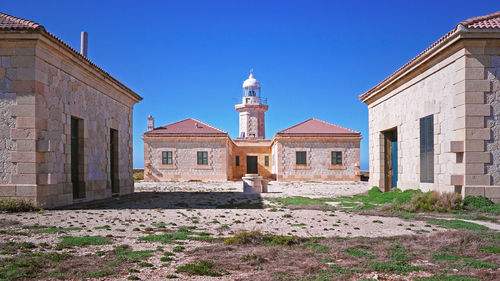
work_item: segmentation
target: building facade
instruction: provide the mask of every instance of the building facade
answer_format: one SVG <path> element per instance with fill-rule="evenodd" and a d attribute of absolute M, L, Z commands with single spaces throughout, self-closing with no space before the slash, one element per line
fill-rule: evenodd
<path fill-rule="evenodd" d="M 360 97 L 361 101 L 368 105 L 369 121 L 370 183 L 387 191 L 395 187 L 403 189 L 416 188 L 452 192 L 460 192 L 464 195 L 482 195 L 500 201 L 500 12 L 470 19 L 462 22 L 420 54 Z"/>
<path fill-rule="evenodd" d="M 109 197 L 115 194 L 125 194 L 133 191 L 132 167 L 132 122 L 133 106 L 142 98 L 49 32 L 42 26 L 34 22 L 0 13 L 0 199 L 13 198 L 26 200 L 42 207 L 52 207 Z"/>
<path fill-rule="evenodd" d="M 248 79 L 243 82 L 241 102 L 234 106 L 239 113 L 239 137 L 233 140 L 223 131 L 191 118 L 161 127 L 155 128 L 153 117 L 148 117 L 148 131 L 143 134 L 145 163 L 144 176 L 145 181 L 187 181 L 191 180 L 214 181 L 237 180 L 248 174 L 257 174 L 267 179 L 275 179 L 281 181 L 304 181 L 308 180 L 331 181 L 358 181 L 360 177 L 359 165 L 360 161 L 360 133 L 352 130 L 312 118 L 287 129 L 278 132 L 273 139 L 265 139 L 265 113 L 268 108 L 266 99 L 261 96 L 261 86 L 251 73 Z"/>

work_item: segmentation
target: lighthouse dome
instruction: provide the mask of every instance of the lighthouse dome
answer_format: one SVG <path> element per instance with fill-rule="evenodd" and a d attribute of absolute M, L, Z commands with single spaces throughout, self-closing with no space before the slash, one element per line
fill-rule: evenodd
<path fill-rule="evenodd" d="M 259 81 L 254 78 L 253 73 L 250 73 L 249 77 L 243 83 L 243 84 L 242 88 L 259 89 L 261 88 Z"/>

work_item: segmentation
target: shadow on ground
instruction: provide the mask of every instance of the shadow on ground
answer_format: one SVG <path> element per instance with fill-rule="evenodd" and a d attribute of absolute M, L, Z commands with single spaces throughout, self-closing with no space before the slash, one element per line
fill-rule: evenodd
<path fill-rule="evenodd" d="M 264 209 L 264 204 L 260 194 L 248 194 L 240 192 L 137 192 L 117 197 L 75 204 L 57 209 L 159 209 L 186 209 L 190 208 L 195 209 Z"/>

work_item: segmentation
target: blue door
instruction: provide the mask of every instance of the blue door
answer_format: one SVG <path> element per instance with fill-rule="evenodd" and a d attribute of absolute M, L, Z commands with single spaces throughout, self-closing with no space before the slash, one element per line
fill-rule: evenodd
<path fill-rule="evenodd" d="M 397 141 L 393 141 L 392 144 L 392 188 L 396 188 L 398 179 L 398 156 Z"/>

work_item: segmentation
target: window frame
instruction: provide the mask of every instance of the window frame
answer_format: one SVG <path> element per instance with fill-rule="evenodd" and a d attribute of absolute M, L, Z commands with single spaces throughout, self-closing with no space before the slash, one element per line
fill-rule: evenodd
<path fill-rule="evenodd" d="M 429 115 L 419 119 L 420 132 L 420 183 L 434 183 L 434 115 Z"/>
<path fill-rule="evenodd" d="M 343 165 L 343 151 L 333 150 L 332 150 L 330 154 L 331 158 L 331 165 Z M 334 156 L 335 153 L 335 158 Z"/>
<path fill-rule="evenodd" d="M 270 156 L 266 155 L 264 157 L 264 165 L 267 167 L 269 167 L 269 157 Z"/>
<path fill-rule="evenodd" d="M 161 156 L 161 164 L 164 165 L 173 165 L 173 151 L 162 151 Z"/>
<path fill-rule="evenodd" d="M 197 165 L 208 165 L 208 151 L 197 151 Z"/>
<path fill-rule="evenodd" d="M 296 159 L 295 163 L 296 165 L 300 165 L 302 166 L 307 165 L 307 151 L 302 151 L 297 150 L 296 153 L 295 157 Z"/>
<path fill-rule="evenodd" d="M 239 167 L 240 165 L 240 156 L 236 155 L 238 156 L 235 156 L 235 166 Z"/>

